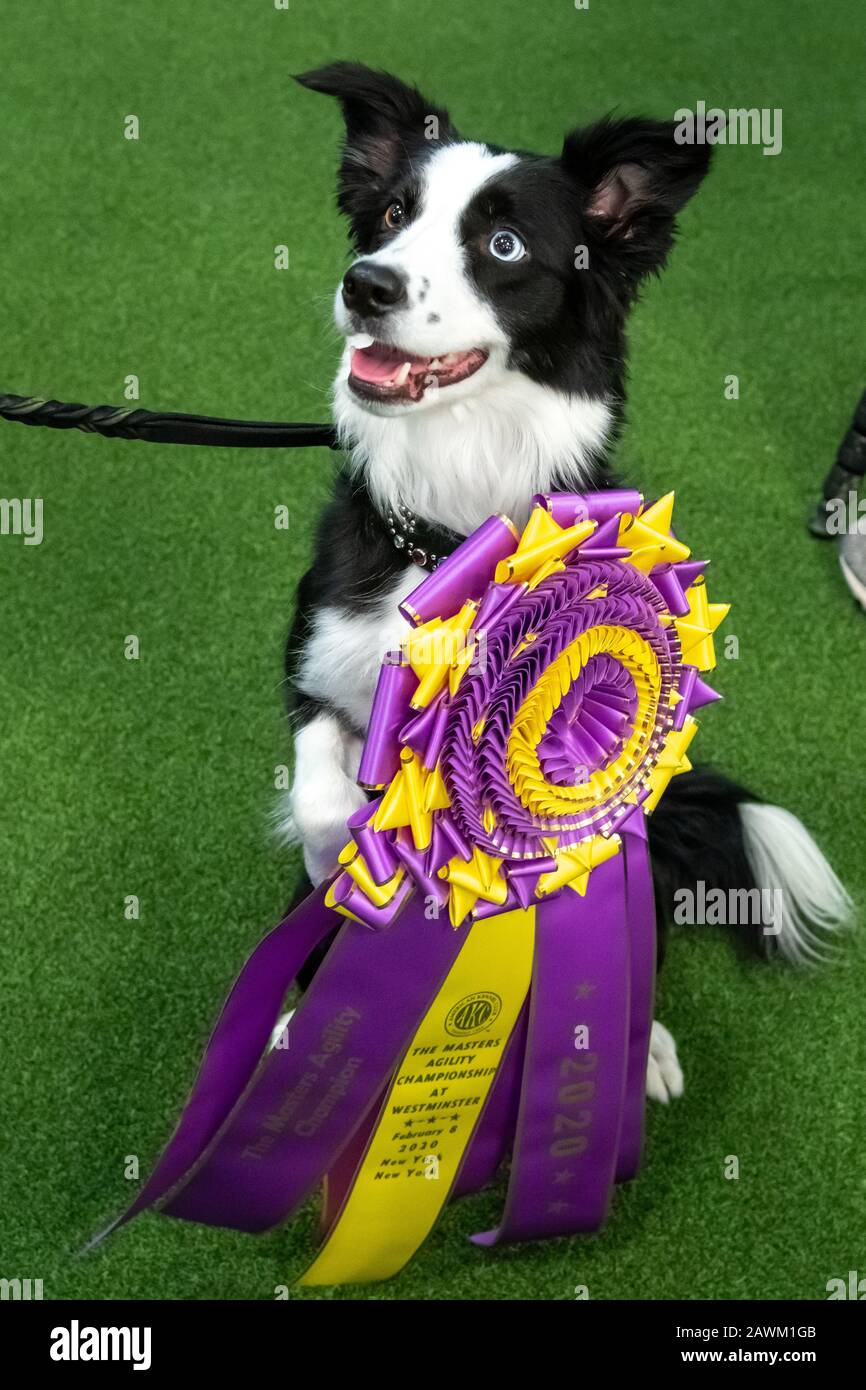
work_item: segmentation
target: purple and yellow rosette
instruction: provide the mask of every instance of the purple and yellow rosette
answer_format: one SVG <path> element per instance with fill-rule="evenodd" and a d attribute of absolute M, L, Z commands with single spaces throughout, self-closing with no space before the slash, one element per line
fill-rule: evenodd
<path fill-rule="evenodd" d="M 284 1222 L 323 1181 L 324 1244 L 300 1283 L 324 1285 L 384 1279 L 404 1266 L 431 1230 L 448 1198 L 485 1187 L 511 1154 L 506 1204 L 499 1228 L 471 1237 L 480 1246 L 593 1231 L 603 1224 L 616 1182 L 633 1178 L 639 1166 L 655 965 L 655 922 L 645 823 L 672 777 L 688 771 L 695 710 L 717 697 L 701 677 L 715 666 L 713 635 L 728 607 L 709 602 L 703 569 L 672 530 L 673 493 L 647 506 L 637 492 L 623 491 L 537 496 L 522 534 L 504 517 L 492 516 L 406 598 L 407 638 L 383 661 L 358 777 L 373 799 L 350 820 L 338 872 L 277 927 L 252 954 L 227 1000 L 180 1124 L 144 1189 L 121 1221 L 154 1204 L 172 1216 L 259 1233 Z M 267 1044 L 285 994 L 307 956 L 340 920 L 342 928 L 275 1050 Z"/>
<path fill-rule="evenodd" d="M 703 569 L 671 531 L 673 493 L 646 508 L 635 491 L 539 496 L 521 535 L 505 517 L 493 516 L 400 606 L 415 629 L 382 665 L 358 780 L 380 796 L 350 820 L 351 838 L 340 858 L 343 870 L 329 890 L 328 905 L 373 927 L 386 927 L 416 890 L 447 907 L 452 924 L 528 906 L 568 888 L 585 895 L 591 871 L 620 851 L 619 829 L 636 810 L 652 811 L 671 777 L 690 768 L 686 752 L 697 727 L 691 710 L 716 697 L 698 674 L 714 666 L 713 633 L 728 609 L 708 601 Z"/>

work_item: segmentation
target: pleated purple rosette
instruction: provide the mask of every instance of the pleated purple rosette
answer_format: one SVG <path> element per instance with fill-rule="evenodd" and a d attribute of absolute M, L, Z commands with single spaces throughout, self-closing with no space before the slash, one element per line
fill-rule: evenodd
<path fill-rule="evenodd" d="M 443 774 L 452 803 L 451 812 L 466 841 L 496 854 L 521 861 L 550 855 L 544 843 L 556 833 L 560 849 L 596 833 L 610 834 L 634 810 L 626 798 L 640 793 L 673 719 L 668 703 L 680 668 L 679 644 L 658 623 L 664 605 L 652 584 L 641 575 L 610 562 L 586 562 L 542 582 L 512 605 L 502 620 L 486 631 L 486 669 L 466 676 L 451 703 L 449 723 L 441 754 Z M 642 637 L 655 654 L 660 670 L 658 699 L 652 723 L 645 729 L 645 751 L 630 775 L 604 802 L 573 816 L 541 818 L 518 799 L 507 770 L 505 748 L 517 712 L 545 669 L 582 634 L 596 627 L 622 627 Z M 614 762 L 631 732 L 636 706 L 631 675 L 612 656 L 592 657 L 570 688 L 540 744 L 542 764 L 559 751 L 573 756 L 569 777 L 555 776 L 553 782 L 580 782 Z M 482 820 L 488 807 L 494 811 L 495 830 L 485 833 Z M 604 587 L 606 595 L 589 600 L 586 596 Z M 477 737 L 472 733 L 483 716 L 485 725 Z"/>

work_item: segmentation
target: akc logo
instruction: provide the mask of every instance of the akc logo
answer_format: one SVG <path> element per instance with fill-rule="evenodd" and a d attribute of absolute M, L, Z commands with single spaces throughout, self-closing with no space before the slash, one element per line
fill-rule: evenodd
<path fill-rule="evenodd" d="M 501 998 L 497 994 L 489 992 L 478 992 L 462 998 L 450 1011 L 445 1022 L 446 1031 L 453 1036 L 462 1036 L 483 1031 L 498 1017 L 502 1006 Z"/>

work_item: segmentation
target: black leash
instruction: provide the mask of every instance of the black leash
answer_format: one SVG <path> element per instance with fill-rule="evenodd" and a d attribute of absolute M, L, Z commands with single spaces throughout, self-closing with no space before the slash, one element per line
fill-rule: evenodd
<path fill-rule="evenodd" d="M 250 421 L 104 405 L 94 406 L 0 393 L 0 418 L 31 426 L 42 426 L 57 429 L 76 429 L 110 438 L 133 439 L 156 443 L 255 448 L 295 448 L 321 446 L 339 449 L 334 428 L 331 424 Z M 832 535 L 828 520 L 835 502 L 860 484 L 866 471 L 866 397 L 864 393 L 823 490 L 823 496 L 808 524 L 813 536 L 824 537 Z M 418 539 L 411 536 L 394 541 L 408 550 Z"/>
<path fill-rule="evenodd" d="M 104 405 L 94 406 L 0 393 L 0 418 L 30 426 L 43 426 L 55 429 L 74 429 L 103 436 L 165 444 L 210 445 L 237 448 L 295 448 L 321 446 L 338 449 L 336 433 L 331 424 L 250 421 Z M 379 520 L 392 545 L 409 561 L 430 570 L 463 539 L 445 528 L 429 526 L 401 506 Z"/>
<path fill-rule="evenodd" d="M 279 448 L 326 446 L 332 449 L 338 448 L 335 431 L 331 424 L 247 421 L 177 413 L 154 412 L 141 408 L 124 408 L 106 405 L 94 406 L 0 393 L 0 417 L 21 424 L 59 429 L 75 429 L 108 437 L 141 440 L 146 442 L 230 447 Z"/>

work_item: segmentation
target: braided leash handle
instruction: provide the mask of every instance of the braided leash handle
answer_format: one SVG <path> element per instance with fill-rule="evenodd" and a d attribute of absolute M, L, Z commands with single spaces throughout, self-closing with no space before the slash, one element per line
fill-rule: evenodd
<path fill-rule="evenodd" d="M 134 439 L 159 443 L 210 445 L 229 447 L 276 448 L 324 446 L 338 448 L 334 428 L 328 424 L 247 421 L 176 413 L 153 412 L 142 408 L 123 408 L 106 405 L 93 406 L 0 393 L 0 417 L 22 424 L 60 429 L 76 429 L 113 438 Z"/>

